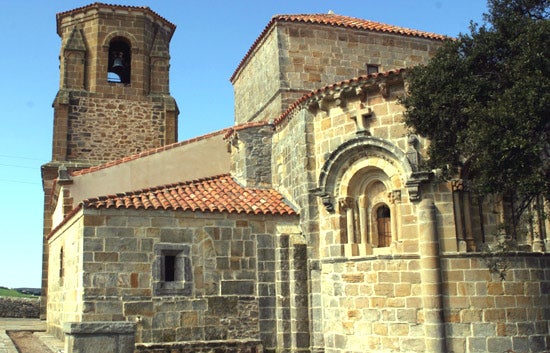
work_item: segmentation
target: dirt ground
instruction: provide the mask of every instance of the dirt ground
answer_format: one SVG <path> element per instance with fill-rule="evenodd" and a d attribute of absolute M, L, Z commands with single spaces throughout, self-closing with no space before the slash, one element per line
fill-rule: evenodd
<path fill-rule="evenodd" d="M 20 353 L 57 353 L 53 352 L 45 345 L 34 335 L 32 331 L 6 331 L 7 334 L 12 340 Z"/>

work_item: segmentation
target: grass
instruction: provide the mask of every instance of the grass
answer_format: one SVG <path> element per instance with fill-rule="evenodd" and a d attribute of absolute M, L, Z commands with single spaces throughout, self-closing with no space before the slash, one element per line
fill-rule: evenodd
<path fill-rule="evenodd" d="M 25 294 L 24 294 L 12 289 L 2 288 L 0 288 L 0 297 L 11 297 L 30 298 L 36 298 L 36 296 Z"/>

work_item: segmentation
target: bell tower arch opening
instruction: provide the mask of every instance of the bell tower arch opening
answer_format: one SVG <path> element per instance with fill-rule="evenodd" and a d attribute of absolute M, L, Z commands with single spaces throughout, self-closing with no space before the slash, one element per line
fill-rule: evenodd
<path fill-rule="evenodd" d="M 108 67 L 107 78 L 108 82 L 130 84 L 131 80 L 131 44 L 126 38 L 120 37 L 116 37 L 109 42 L 108 57 Z"/>

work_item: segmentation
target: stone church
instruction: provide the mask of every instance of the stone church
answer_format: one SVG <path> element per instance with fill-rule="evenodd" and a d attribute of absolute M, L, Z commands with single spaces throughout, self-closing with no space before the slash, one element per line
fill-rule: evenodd
<path fill-rule="evenodd" d="M 235 99 L 235 126 L 184 141 L 177 141 L 178 107 L 169 90 L 170 42 L 176 26 L 147 7 L 94 4 L 57 14 L 57 32 L 61 39 L 59 90 L 55 98 L 52 160 L 42 166 L 44 197 L 43 315 L 49 331 L 65 341 L 65 352 L 178 352 L 328 352 L 546 352 L 550 344 L 550 262 L 547 218 L 538 217 L 519 241 L 521 250 L 509 254 L 505 280 L 490 271 L 482 245 L 492 243 L 506 214 L 505 201 L 496 196 L 489 201 L 470 197 L 466 180 L 441 181 L 434 171 L 422 169 L 429 141 L 408 131 L 402 122 L 403 108 L 397 100 L 406 93 L 406 68 L 426 62 L 447 38 L 440 35 L 334 14 L 278 15 L 271 19 L 231 75 Z"/>

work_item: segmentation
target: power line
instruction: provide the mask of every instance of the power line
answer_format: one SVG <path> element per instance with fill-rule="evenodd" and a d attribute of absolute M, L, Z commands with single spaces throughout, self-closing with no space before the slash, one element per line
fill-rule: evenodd
<path fill-rule="evenodd" d="M 43 159 L 33 158 L 32 157 L 18 156 L 10 155 L 0 154 L 0 157 L 6 158 L 23 159 L 30 160 L 43 161 Z"/>
<path fill-rule="evenodd" d="M 42 185 L 39 183 L 26 181 L 22 181 L 7 179 L 0 179 L 0 182 L 5 182 L 18 183 L 25 184 L 38 185 Z"/>
<path fill-rule="evenodd" d="M 13 167 L 19 168 L 32 169 L 37 169 L 37 167 L 24 166 L 8 164 L 4 164 L 0 163 L 0 166 Z"/>

